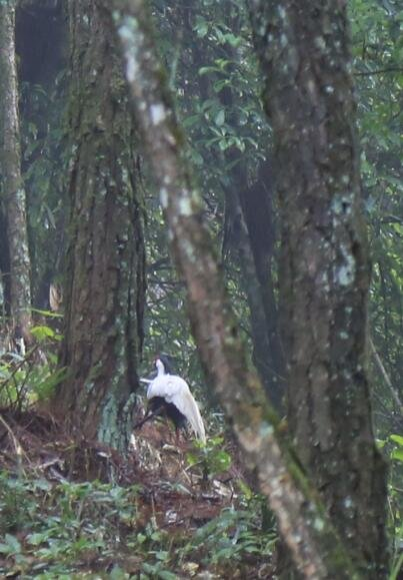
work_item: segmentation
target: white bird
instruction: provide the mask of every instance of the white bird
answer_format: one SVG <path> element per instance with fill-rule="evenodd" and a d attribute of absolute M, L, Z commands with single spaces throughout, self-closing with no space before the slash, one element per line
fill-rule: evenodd
<path fill-rule="evenodd" d="M 188 385 L 186 381 L 180 377 L 171 373 L 171 369 L 168 361 L 165 356 L 161 355 L 155 361 L 157 371 L 157 375 L 149 384 L 147 391 L 147 398 L 149 403 L 147 416 L 136 426 L 139 427 L 149 419 L 156 415 L 165 414 L 172 420 L 178 433 L 179 428 L 184 427 L 188 421 L 195 434 L 202 442 L 206 441 L 204 424 L 197 404 L 191 393 Z"/>

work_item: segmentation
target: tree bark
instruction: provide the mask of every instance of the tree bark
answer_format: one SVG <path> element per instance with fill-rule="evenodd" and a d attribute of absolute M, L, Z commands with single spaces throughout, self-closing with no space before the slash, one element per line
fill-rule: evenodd
<path fill-rule="evenodd" d="M 126 61 L 126 74 L 130 86 L 137 117 L 149 155 L 168 224 L 172 250 L 179 270 L 187 286 L 190 318 L 204 367 L 232 423 L 245 456 L 251 468 L 255 468 L 262 492 L 270 498 L 270 504 L 278 519 L 281 531 L 297 565 L 306 578 L 359 578 L 362 562 L 356 561 L 353 565 L 304 476 L 293 457 L 291 448 L 282 441 L 278 428 L 278 420 L 268 404 L 256 375 L 248 371 L 245 356 L 207 231 L 203 224 L 200 196 L 192 185 L 186 165 L 183 137 L 175 121 L 166 87 L 163 82 L 164 74 L 156 58 L 152 37 L 152 30 L 144 2 L 140 0 L 121 1 L 112 6 L 104 0 L 98 0 L 114 20 L 121 40 Z"/>
<path fill-rule="evenodd" d="M 66 310 L 62 364 L 68 369 L 68 378 L 57 393 L 55 405 L 64 415 L 66 422 L 85 436 L 109 444 L 122 452 L 126 451 L 132 428 L 132 414 L 134 393 L 138 387 L 136 368 L 143 338 L 143 314 L 145 287 L 145 264 L 143 230 L 143 205 L 138 180 L 137 129 L 132 120 L 127 99 L 127 89 L 113 29 L 93 0 L 71 0 L 69 4 L 71 39 L 72 82 L 70 112 L 70 128 L 73 138 L 69 188 L 71 204 L 70 235 L 65 288 Z"/>
<path fill-rule="evenodd" d="M 15 45 L 15 1 L 9 0 L 0 4 L 0 114 L 2 131 L 1 148 L 1 165 L 3 180 L 3 194 L 5 205 L 10 271 L 9 288 L 10 308 L 16 336 L 23 338 L 26 342 L 30 343 L 31 309 L 30 260 L 28 242 L 26 214 L 26 197 L 24 185 L 21 173 L 20 128 L 19 120 L 17 75 Z"/>
<path fill-rule="evenodd" d="M 370 271 L 365 225 L 363 219 L 354 98 L 350 66 L 350 45 L 345 2 L 313 1 L 303 6 L 289 0 L 277 1 L 249 0 L 257 47 L 266 77 L 265 104 L 273 126 L 277 191 L 280 204 L 282 254 L 281 258 L 280 287 L 282 319 L 289 372 L 288 407 L 289 423 L 300 458 L 320 491 L 332 520 L 342 536 L 348 539 L 346 545 L 352 557 L 366 562 L 367 578 L 383 578 L 387 568 L 385 465 L 376 447 L 372 427 L 370 392 L 367 373 L 367 306 Z"/>
<path fill-rule="evenodd" d="M 243 285 L 249 308 L 253 351 L 253 360 L 267 394 L 278 413 L 284 413 L 285 377 L 284 359 L 279 330 L 277 305 L 274 293 L 272 274 L 272 257 L 274 238 L 274 229 L 271 212 L 270 183 L 266 171 L 261 171 L 257 182 L 249 188 L 247 184 L 246 167 L 242 168 L 240 161 L 233 170 L 234 174 L 230 187 L 224 185 L 228 218 L 231 222 L 231 229 L 235 231 L 232 243 L 237 249 Z"/>
<path fill-rule="evenodd" d="M 275 295 L 275 282 L 272 274 L 278 268 L 273 266 L 274 243 L 276 238 L 276 227 L 272 202 L 274 193 L 273 188 L 273 180 L 272 159 L 270 157 L 260 165 L 257 182 L 241 193 L 241 204 L 248 230 L 251 249 L 253 254 L 256 274 L 262 297 L 264 312 L 264 317 L 260 324 L 264 326 L 269 348 L 265 359 L 260 363 L 263 367 L 262 373 L 266 378 L 269 396 L 277 399 L 276 408 L 284 413 L 285 381 L 285 362 L 282 342 L 280 334 L 278 310 L 278 299 Z M 259 351 L 255 356 L 263 357 L 264 353 L 255 342 L 254 348 Z"/>

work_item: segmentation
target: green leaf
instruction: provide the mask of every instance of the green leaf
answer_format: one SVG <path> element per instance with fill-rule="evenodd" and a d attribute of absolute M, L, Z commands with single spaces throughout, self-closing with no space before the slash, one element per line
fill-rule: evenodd
<path fill-rule="evenodd" d="M 29 535 L 28 535 L 26 539 L 29 544 L 35 546 L 36 546 L 40 545 L 43 541 L 47 539 L 47 534 L 38 533 L 34 533 Z"/>
<path fill-rule="evenodd" d="M 14 536 L 10 534 L 6 534 L 5 537 L 5 543 L 1 543 L 0 546 L 0 553 L 7 554 L 19 554 L 21 551 L 21 545 L 18 539 Z"/>
<path fill-rule="evenodd" d="M 225 120 L 225 111 L 224 109 L 220 109 L 216 115 L 215 118 L 215 123 L 217 126 L 221 126 L 224 124 Z"/>
<path fill-rule="evenodd" d="M 394 449 L 391 454 L 391 458 L 392 460 L 396 460 L 403 463 L 403 450 L 401 449 Z"/>
<path fill-rule="evenodd" d="M 246 482 L 245 482 L 241 479 L 240 479 L 236 481 L 241 491 L 247 500 L 251 500 L 254 494 L 253 492 Z"/>
<path fill-rule="evenodd" d="M 49 338 L 54 338 L 55 336 L 55 331 L 49 327 L 47 326 L 41 325 L 43 326 L 38 326 L 32 327 L 31 332 L 34 337 L 37 341 L 42 342 Z"/>
<path fill-rule="evenodd" d="M 235 48 L 239 46 L 241 44 L 242 40 L 240 37 L 238 37 L 231 33 L 227 33 L 226 35 L 225 33 L 225 39 L 228 43 L 231 46 Z"/>
<path fill-rule="evenodd" d="M 31 311 L 39 314 L 46 317 L 55 318 L 63 318 L 63 314 L 57 313 L 51 311 L 40 309 L 35 308 L 31 308 Z"/>
<path fill-rule="evenodd" d="M 44 479 L 37 479 L 33 481 L 33 486 L 34 484 L 35 489 L 38 489 L 42 491 L 49 491 L 52 489 L 52 485 L 48 480 Z"/>
<path fill-rule="evenodd" d="M 202 166 L 204 162 L 203 157 L 199 154 L 197 150 L 192 148 L 191 152 L 190 150 L 190 155 L 193 163 L 198 166 Z"/>
<path fill-rule="evenodd" d="M 230 79 L 224 79 L 226 78 L 218 80 L 214 83 L 213 84 L 213 89 L 215 93 L 219 93 L 220 91 L 226 87 L 231 85 L 231 83 Z"/>
<path fill-rule="evenodd" d="M 158 577 L 162 579 L 160 580 L 177 580 L 178 576 L 168 571 L 162 571 L 158 572 Z"/>
<path fill-rule="evenodd" d="M 31 135 L 34 139 L 36 139 L 38 134 L 38 129 L 36 125 L 34 123 L 30 122 L 29 124 L 28 122 L 28 130 Z"/>
<path fill-rule="evenodd" d="M 399 435 L 392 434 L 391 436 L 390 434 L 390 440 L 396 443 L 400 446 L 403 446 L 403 436 L 399 436 Z"/>
<path fill-rule="evenodd" d="M 199 458 L 193 453 L 190 452 L 186 454 L 186 459 L 189 466 L 192 466 L 198 463 L 199 462 Z"/>
<path fill-rule="evenodd" d="M 216 452 L 214 456 L 214 464 L 224 471 L 228 469 L 230 467 L 231 463 L 231 459 L 230 455 L 226 452 L 222 450 L 217 452 Z"/>
<path fill-rule="evenodd" d="M 221 70 L 219 67 L 207 66 L 205 67 L 201 67 L 198 72 L 199 76 L 202 76 L 210 73 L 214 73 L 221 72 Z"/>
<path fill-rule="evenodd" d="M 196 23 L 193 29 L 194 30 L 196 31 L 197 35 L 199 38 L 203 38 L 207 35 L 208 31 L 208 25 L 207 21 L 203 18 L 199 16 L 196 19 Z"/>
<path fill-rule="evenodd" d="M 219 149 L 222 151 L 226 151 L 230 146 L 231 148 L 231 143 L 226 139 L 221 139 L 219 142 Z"/>
<path fill-rule="evenodd" d="M 403 554 L 401 554 L 396 562 L 393 567 L 391 573 L 389 577 L 389 580 L 397 580 L 398 576 L 403 564 Z"/>
<path fill-rule="evenodd" d="M 200 124 L 201 116 L 198 114 L 194 114 L 196 115 L 191 115 L 187 117 L 183 120 L 182 125 L 185 128 L 189 128 L 198 124 L 199 122 Z"/>
<path fill-rule="evenodd" d="M 56 386 L 62 382 L 65 378 L 67 374 L 66 368 L 60 368 L 48 375 L 43 380 L 39 378 L 37 381 L 32 383 L 32 388 L 38 397 L 39 400 L 45 400 L 49 399 L 52 395 Z"/>
<path fill-rule="evenodd" d="M 142 544 L 146 541 L 147 537 L 142 533 L 138 533 L 137 536 L 137 541 L 140 545 Z"/>
<path fill-rule="evenodd" d="M 123 580 L 127 578 L 128 578 L 128 574 L 121 568 L 119 566 L 115 565 L 109 575 L 110 580 Z"/>

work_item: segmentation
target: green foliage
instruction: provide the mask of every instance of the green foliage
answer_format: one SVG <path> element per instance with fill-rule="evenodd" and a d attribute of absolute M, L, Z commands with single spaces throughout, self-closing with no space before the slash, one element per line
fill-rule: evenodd
<path fill-rule="evenodd" d="M 28 225 L 32 271 L 33 294 L 35 303 L 43 307 L 47 305 L 47 289 L 50 282 L 60 277 L 62 265 L 62 255 L 64 250 L 66 217 L 68 208 L 65 195 L 68 157 L 63 123 L 66 92 L 66 79 L 65 71 L 60 71 L 50 89 L 41 85 L 24 82 L 21 87 L 21 129 L 23 161 L 22 162 L 23 176 L 27 193 Z"/>
<path fill-rule="evenodd" d="M 186 569 L 199 566 L 233 571 L 245 556 L 252 555 L 259 560 L 270 556 L 275 542 L 275 534 L 273 530 L 268 533 L 262 532 L 258 504 L 255 499 L 245 500 L 245 509 L 224 509 L 218 518 L 212 520 L 192 534 L 173 534 L 158 525 L 153 515 L 144 525 L 141 514 L 141 503 L 145 493 L 140 486 L 123 487 L 96 482 L 74 483 L 51 483 L 41 478 L 18 478 L 4 471 L 0 475 L 0 507 L 2 538 L 0 545 L 0 574 L 12 571 L 31 578 L 46 579 L 67 577 L 111 569 L 110 578 L 125 578 L 128 571 L 139 574 L 141 578 L 159 578 L 168 580 L 179 577 Z M 130 561 L 130 556 L 136 556 L 135 561 Z"/>
<path fill-rule="evenodd" d="M 37 342 L 41 343 L 46 341 L 48 339 L 52 339 L 60 341 L 62 337 L 56 331 L 49 327 L 44 325 L 36 326 L 31 328 L 31 332 Z"/>
<path fill-rule="evenodd" d="M 381 3 L 375 0 L 350 0 L 349 6 L 353 37 L 354 70 L 358 93 L 358 115 L 362 153 L 362 170 L 365 204 L 370 226 L 369 231 L 373 262 L 373 270 L 370 307 L 371 311 L 371 332 L 377 350 L 392 383 L 398 390 L 403 370 L 402 318 L 403 256 L 402 218 L 403 210 L 403 177 L 401 171 L 401 161 L 403 153 L 403 141 L 401 137 L 401 128 L 403 119 L 400 101 L 403 78 L 402 58 L 403 38 L 401 34 L 402 14 L 395 3 Z M 382 436 L 387 435 L 396 423 L 397 416 L 402 414 L 392 399 L 381 374 L 377 372 L 374 377 L 377 401 L 375 416 L 377 425 L 381 430 Z"/>
<path fill-rule="evenodd" d="M 31 572 L 35 578 L 49 578 L 78 571 L 81 563 L 87 559 L 97 559 L 100 552 L 100 558 L 106 560 L 114 555 L 119 550 L 129 528 L 136 517 L 136 500 L 139 489 L 135 486 L 126 489 L 97 482 L 78 484 L 68 483 L 52 484 L 43 479 L 17 479 L 3 472 L 0 476 L 0 498 L 1 528 L 5 533 L 5 540 L 0 546 L 0 553 L 6 557 L 1 573 L 12 568 L 25 573 Z"/>
<path fill-rule="evenodd" d="M 195 451 L 186 453 L 187 462 L 190 466 L 201 465 L 204 474 L 211 478 L 228 470 L 231 466 L 232 459 L 229 453 L 222 448 L 224 441 L 223 437 L 209 437 L 205 445 L 197 441 L 194 443 Z"/>
<path fill-rule="evenodd" d="M 268 151 L 267 143 L 270 132 L 260 100 L 261 82 L 256 60 L 253 54 L 248 12 L 243 3 L 228 0 L 222 4 L 205 0 L 193 5 L 190 11 L 182 2 L 168 4 L 157 0 L 154 4 L 158 20 L 160 50 L 170 67 L 172 89 L 176 95 L 178 115 L 186 133 L 189 156 L 196 173 L 195 178 L 206 199 L 205 216 L 212 231 L 218 252 L 222 246 L 225 226 L 225 198 L 224 187 L 237 186 L 237 177 L 233 170 L 241 163 L 245 166 L 251 182 L 255 179 L 257 167 Z M 152 187 L 146 197 L 148 221 L 147 227 L 148 291 L 146 317 L 145 359 L 151 360 L 155 353 L 162 349 L 173 355 L 178 363 L 177 371 L 191 379 L 191 386 L 197 389 L 204 383 L 187 317 L 184 286 L 177 278 L 168 255 L 168 246 L 161 208 Z M 239 315 L 246 340 L 250 341 L 248 316 L 244 294 L 240 289 L 238 268 L 226 260 L 224 267 L 234 309 Z"/>
<path fill-rule="evenodd" d="M 398 576 L 403 564 L 403 487 L 400 485 L 403 477 L 403 437 L 398 434 L 392 434 L 386 439 L 378 441 L 378 446 L 389 460 L 390 469 L 389 476 L 389 522 L 390 534 L 392 541 L 392 563 L 390 575 L 390 580 L 395 580 Z"/>
<path fill-rule="evenodd" d="M 184 549 L 185 553 L 189 550 L 199 550 L 203 555 L 202 562 L 207 565 L 216 565 L 240 560 L 247 554 L 254 554 L 257 559 L 271 557 L 277 538 L 274 530 L 270 533 L 263 533 L 257 532 L 259 524 L 256 507 L 249 503 L 247 510 L 236 510 L 232 508 L 224 509 L 219 517 L 211 521 L 196 532 L 193 542 Z"/>
<path fill-rule="evenodd" d="M 48 400 L 53 394 L 56 387 L 65 377 L 66 373 L 65 369 L 57 366 L 57 356 L 52 351 L 61 339 L 60 332 L 43 324 L 32 328 L 32 335 L 38 343 L 23 356 L 15 352 L 4 353 L 0 360 L 0 404 L 7 407 L 22 409 L 36 401 Z"/>

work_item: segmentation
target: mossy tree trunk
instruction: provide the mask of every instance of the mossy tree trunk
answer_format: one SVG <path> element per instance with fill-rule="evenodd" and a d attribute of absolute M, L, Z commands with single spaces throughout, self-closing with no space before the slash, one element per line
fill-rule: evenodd
<path fill-rule="evenodd" d="M 133 396 L 138 386 L 136 370 L 143 337 L 142 327 L 145 287 L 144 277 L 145 265 L 143 231 L 143 207 L 138 176 L 137 134 L 127 102 L 127 89 L 123 74 L 121 58 L 117 50 L 113 30 L 92 0 L 71 0 L 69 4 L 72 79 L 70 113 L 70 130 L 73 140 L 71 152 L 69 193 L 71 202 L 70 239 L 67 261 L 65 292 L 66 311 L 62 362 L 69 375 L 57 393 L 55 405 L 63 414 L 68 425 L 87 437 L 109 444 L 121 451 L 126 451 L 132 425 Z"/>
<path fill-rule="evenodd" d="M 290 427 L 302 462 L 320 491 L 334 523 L 352 556 L 367 562 L 367 578 L 385 578 L 387 563 L 385 526 L 386 514 L 385 466 L 376 447 L 372 428 L 370 392 L 367 371 L 367 304 L 370 274 L 370 266 L 362 204 L 353 88 L 350 67 L 350 46 L 345 2 L 315 1 L 302 5 L 289 0 L 277 1 L 249 0 L 257 44 L 266 78 L 265 102 L 274 132 L 276 183 L 280 206 L 282 252 L 279 288 L 289 375 L 288 380 L 288 414 Z"/>
<path fill-rule="evenodd" d="M 30 262 L 28 243 L 26 212 L 26 196 L 21 171 L 20 130 L 18 103 L 18 90 L 15 45 L 15 1 L 9 0 L 0 3 L 0 92 L 1 146 L 0 156 L 3 186 L 2 193 L 4 201 L 7 230 L 7 238 L 9 258 L 9 286 L 10 309 L 16 336 L 30 342 L 31 310 Z"/>

